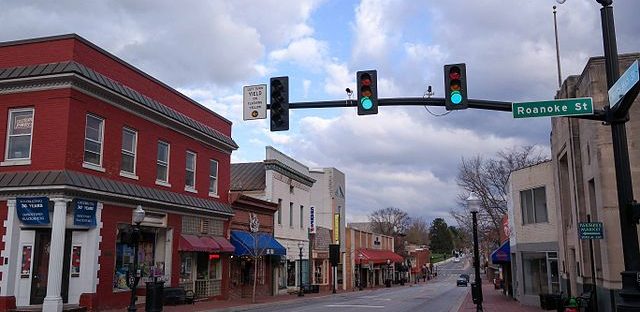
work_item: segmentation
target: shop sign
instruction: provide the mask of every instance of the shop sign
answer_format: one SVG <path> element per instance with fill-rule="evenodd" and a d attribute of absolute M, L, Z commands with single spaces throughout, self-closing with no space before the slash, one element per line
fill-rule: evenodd
<path fill-rule="evenodd" d="M 315 208 L 314 206 L 310 206 L 310 222 L 309 233 L 314 234 L 316 233 L 315 222 Z"/>
<path fill-rule="evenodd" d="M 82 199 L 74 199 L 74 225 L 81 226 L 96 227 L 96 219 L 97 201 L 86 200 Z"/>
<path fill-rule="evenodd" d="M 34 225 L 42 225 L 50 223 L 49 216 L 49 199 L 46 197 L 33 197 L 29 198 L 16 198 L 16 207 L 18 216 L 20 220 L 23 224 Z"/>
<path fill-rule="evenodd" d="M 337 213 L 335 215 L 334 213 L 334 218 L 333 231 L 334 241 L 337 245 L 340 241 L 340 215 L 341 214 Z"/>

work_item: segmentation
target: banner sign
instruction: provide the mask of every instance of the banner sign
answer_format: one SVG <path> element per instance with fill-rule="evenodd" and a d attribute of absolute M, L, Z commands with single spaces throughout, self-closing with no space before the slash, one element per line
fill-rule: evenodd
<path fill-rule="evenodd" d="M 16 206 L 18 217 L 23 224 L 34 225 L 44 225 L 50 223 L 49 216 L 49 201 L 48 197 L 32 197 L 30 198 L 16 198 Z"/>
<path fill-rule="evenodd" d="M 315 208 L 314 206 L 310 206 L 310 222 L 309 233 L 314 234 L 316 233 L 315 222 Z"/>
<path fill-rule="evenodd" d="M 339 213 L 335 213 L 334 215 L 333 234 L 334 238 L 334 242 L 337 244 L 339 244 L 340 240 L 340 215 Z"/>
<path fill-rule="evenodd" d="M 598 239 L 603 239 L 603 222 L 579 222 L 578 227 L 579 233 L 579 237 L 581 240 Z"/>
<path fill-rule="evenodd" d="M 74 225 L 81 226 L 96 227 L 96 219 L 97 201 L 93 201 L 81 199 L 74 199 Z"/>

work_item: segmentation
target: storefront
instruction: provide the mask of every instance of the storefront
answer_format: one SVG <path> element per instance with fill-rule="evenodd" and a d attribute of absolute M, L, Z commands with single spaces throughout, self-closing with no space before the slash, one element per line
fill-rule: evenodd
<path fill-rule="evenodd" d="M 280 261 L 286 254 L 286 249 L 275 240 L 270 234 L 261 232 L 253 233 L 243 231 L 235 230 L 231 232 L 231 242 L 235 248 L 234 256 L 231 260 L 231 282 L 230 291 L 232 297 L 248 298 L 252 296 L 254 277 L 256 280 L 256 291 L 258 296 L 274 295 L 273 285 L 275 284 L 273 271 L 279 265 Z"/>
<path fill-rule="evenodd" d="M 404 260 L 401 256 L 389 250 L 379 250 L 363 248 L 364 249 L 356 249 L 356 255 L 359 255 L 355 260 L 355 264 L 361 266 L 363 287 L 371 287 L 384 285 L 386 280 L 392 280 L 396 270 L 396 264 L 401 265 Z"/>

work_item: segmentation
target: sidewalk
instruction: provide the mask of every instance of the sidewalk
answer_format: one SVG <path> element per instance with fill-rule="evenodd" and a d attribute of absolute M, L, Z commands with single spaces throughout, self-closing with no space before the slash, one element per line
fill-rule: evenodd
<path fill-rule="evenodd" d="M 502 290 L 498 290 L 494 289 L 494 285 L 485 280 L 484 281 L 482 286 L 483 296 L 483 311 L 488 312 L 500 311 L 501 312 L 526 312 L 543 311 L 542 309 L 535 307 L 523 305 L 517 301 L 505 295 L 503 295 Z M 472 302 L 471 289 L 469 286 L 469 290 L 462 304 L 458 310 L 458 312 L 470 312 L 476 310 L 476 305 Z"/>

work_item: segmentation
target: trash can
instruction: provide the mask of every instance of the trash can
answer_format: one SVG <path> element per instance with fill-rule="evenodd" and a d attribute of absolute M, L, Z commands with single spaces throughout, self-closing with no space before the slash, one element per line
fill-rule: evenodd
<path fill-rule="evenodd" d="M 146 294 L 145 311 L 150 312 L 159 312 L 163 311 L 163 302 L 164 282 L 146 282 Z"/>
<path fill-rule="evenodd" d="M 385 282 L 385 286 L 387 287 L 391 287 L 391 279 L 386 279 Z"/>

